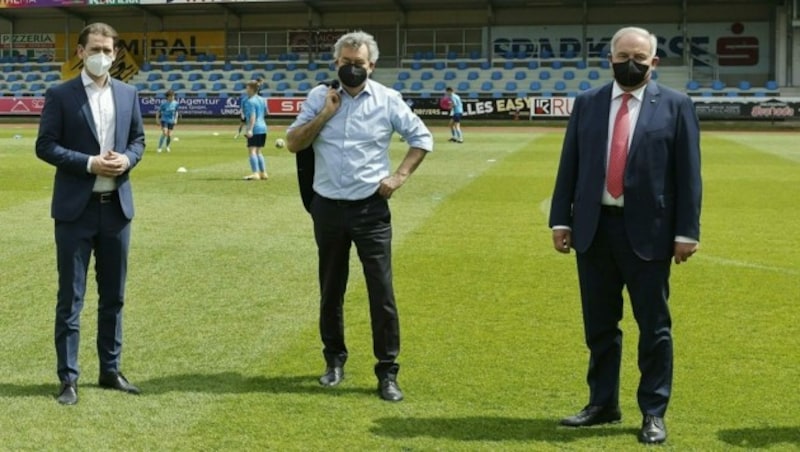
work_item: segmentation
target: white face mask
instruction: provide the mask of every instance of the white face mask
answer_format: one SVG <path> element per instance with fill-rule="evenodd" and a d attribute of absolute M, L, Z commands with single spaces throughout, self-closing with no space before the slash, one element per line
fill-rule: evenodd
<path fill-rule="evenodd" d="M 84 64 L 88 72 L 97 77 L 102 77 L 106 75 L 113 63 L 112 58 L 103 53 L 97 53 L 86 58 Z"/>

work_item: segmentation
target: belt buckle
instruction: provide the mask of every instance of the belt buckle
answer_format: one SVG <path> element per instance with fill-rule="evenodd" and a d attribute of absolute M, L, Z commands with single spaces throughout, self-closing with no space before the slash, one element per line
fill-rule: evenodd
<path fill-rule="evenodd" d="M 112 202 L 113 196 L 113 192 L 108 192 L 104 193 L 100 193 L 98 197 L 100 204 L 104 204 Z"/>

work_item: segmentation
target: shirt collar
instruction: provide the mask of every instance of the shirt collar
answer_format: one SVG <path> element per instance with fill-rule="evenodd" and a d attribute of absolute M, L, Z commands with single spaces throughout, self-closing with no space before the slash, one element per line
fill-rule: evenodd
<path fill-rule="evenodd" d="M 363 90 L 357 94 L 354 98 L 360 97 L 361 95 L 366 94 L 367 94 L 371 96 L 373 95 L 373 88 L 372 84 L 374 83 L 371 79 L 367 78 L 366 84 Z M 338 90 L 340 94 L 345 93 L 346 93 L 345 88 L 340 84 L 339 90 Z"/>
<path fill-rule="evenodd" d="M 110 75 L 106 74 L 107 80 L 105 86 L 101 87 L 95 83 L 93 79 L 88 75 L 85 68 L 81 70 L 81 78 L 83 86 L 86 87 L 98 88 L 99 89 L 110 87 L 111 83 L 111 79 Z"/>
<path fill-rule="evenodd" d="M 629 92 L 637 101 L 641 102 L 646 88 L 648 84 L 646 84 L 641 87 Z M 617 98 L 623 95 L 626 91 L 623 90 L 616 81 L 614 81 L 612 91 L 612 100 Z"/>

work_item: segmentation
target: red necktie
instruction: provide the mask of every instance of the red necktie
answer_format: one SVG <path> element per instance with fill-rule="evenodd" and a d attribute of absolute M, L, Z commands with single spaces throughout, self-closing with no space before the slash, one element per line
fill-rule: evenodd
<path fill-rule="evenodd" d="M 613 198 L 619 198 L 623 193 L 623 181 L 628 148 L 628 143 L 630 132 L 630 124 L 629 117 L 628 102 L 631 97 L 631 93 L 624 93 L 622 96 L 622 102 L 615 119 L 613 130 L 607 174 L 607 189 Z"/>

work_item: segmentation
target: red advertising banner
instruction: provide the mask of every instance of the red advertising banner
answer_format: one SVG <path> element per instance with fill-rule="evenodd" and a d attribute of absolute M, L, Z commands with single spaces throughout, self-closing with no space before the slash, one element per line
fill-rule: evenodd
<path fill-rule="evenodd" d="M 25 115 L 40 116 L 44 104 L 44 97 L 0 97 L 0 115 Z"/>
<path fill-rule="evenodd" d="M 88 0 L 0 0 L 0 9 L 7 8 L 25 8 L 48 7 L 77 6 L 85 5 Z"/>
<path fill-rule="evenodd" d="M 305 97 L 271 97 L 267 99 L 268 116 L 295 116 L 299 114 L 301 105 L 305 101 Z"/>

